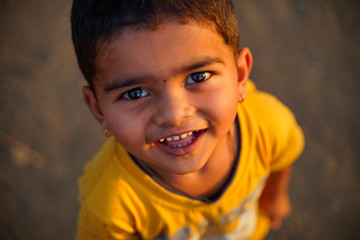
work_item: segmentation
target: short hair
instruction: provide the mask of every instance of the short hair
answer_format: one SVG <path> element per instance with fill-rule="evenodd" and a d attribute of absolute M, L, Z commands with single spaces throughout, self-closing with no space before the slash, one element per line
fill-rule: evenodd
<path fill-rule="evenodd" d="M 163 22 L 167 19 L 175 19 L 182 23 L 186 23 L 190 20 L 195 21 L 201 24 L 209 24 L 223 39 L 225 44 L 229 46 L 236 56 L 239 49 L 239 37 L 237 20 L 234 11 L 232 0 L 74 0 L 71 12 L 71 23 L 72 37 L 79 66 L 86 80 L 91 88 L 94 88 L 93 79 L 96 73 L 96 67 L 95 60 L 99 45 L 103 42 L 111 38 L 111 36 L 120 32 L 126 27 L 142 28 L 146 28 L 154 30 Z"/>

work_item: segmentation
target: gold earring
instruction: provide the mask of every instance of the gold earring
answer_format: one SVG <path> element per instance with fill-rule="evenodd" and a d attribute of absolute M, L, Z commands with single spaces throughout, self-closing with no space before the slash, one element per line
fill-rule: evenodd
<path fill-rule="evenodd" d="M 239 101 L 240 103 L 244 102 L 245 98 L 242 94 L 239 94 L 239 99 L 240 97 Z"/>
<path fill-rule="evenodd" d="M 109 131 L 109 129 L 105 129 L 104 133 L 105 137 L 110 137 L 107 135 Z"/>

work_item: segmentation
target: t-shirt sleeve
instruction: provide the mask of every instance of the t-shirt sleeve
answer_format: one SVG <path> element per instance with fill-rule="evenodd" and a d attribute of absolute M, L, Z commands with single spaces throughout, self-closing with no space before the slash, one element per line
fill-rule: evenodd
<path fill-rule="evenodd" d="M 272 172 L 281 170 L 292 164 L 301 154 L 303 150 L 305 142 L 303 132 L 296 120 L 294 114 L 280 101 L 275 97 L 270 94 L 257 90 L 254 88 L 248 97 L 249 103 L 259 121 L 261 130 L 264 133 L 267 151 L 269 161 Z"/>
<path fill-rule="evenodd" d="M 271 171 L 278 171 L 285 168 L 293 163 L 301 154 L 303 150 L 305 141 L 304 140 L 304 136 L 302 130 L 296 121 L 294 116 L 289 109 L 282 105 L 283 111 L 282 115 L 277 121 L 277 131 L 273 133 L 273 137 L 272 141 L 273 143 L 272 148 Z"/>
<path fill-rule="evenodd" d="M 303 150 L 305 141 L 304 140 L 304 136 L 302 130 L 298 124 L 293 113 L 282 103 L 276 98 L 268 94 L 263 93 L 267 99 L 266 102 L 267 107 L 265 108 L 264 112 L 267 112 L 264 120 L 268 133 L 271 145 L 271 171 L 278 171 L 285 168 L 290 165 L 299 157 Z"/>
<path fill-rule="evenodd" d="M 140 239 L 135 230 L 134 224 L 134 220 L 124 202 L 128 197 L 124 191 L 125 183 L 120 177 L 119 167 L 116 159 L 114 155 L 116 143 L 114 139 L 110 139 L 88 164 L 84 175 L 79 181 L 81 207 L 78 219 L 77 233 L 76 240 L 95 240 L 109 239 L 114 240 L 131 239 Z"/>
<path fill-rule="evenodd" d="M 108 224 L 101 220 L 87 208 L 83 206 L 79 214 L 78 218 L 78 222 L 76 240 L 101 240 L 105 239 L 114 240 L 137 240 L 141 238 L 138 235 L 129 233 L 133 230 L 125 224 L 120 225 L 123 227 L 115 226 L 111 224 Z"/>

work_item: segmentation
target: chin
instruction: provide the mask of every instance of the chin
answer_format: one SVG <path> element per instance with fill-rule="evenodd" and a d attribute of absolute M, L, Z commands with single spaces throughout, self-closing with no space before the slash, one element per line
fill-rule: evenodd
<path fill-rule="evenodd" d="M 195 160 L 191 160 L 188 162 L 183 162 L 180 167 L 179 165 L 174 168 L 174 166 L 172 166 L 172 168 L 170 171 L 176 174 L 181 175 L 185 175 L 195 173 L 201 171 L 206 163 L 202 162 L 192 162 Z"/>

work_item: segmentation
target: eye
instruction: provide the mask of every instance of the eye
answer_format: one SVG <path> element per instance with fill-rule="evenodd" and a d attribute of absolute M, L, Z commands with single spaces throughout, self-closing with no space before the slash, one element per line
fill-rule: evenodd
<path fill-rule="evenodd" d="M 198 73 L 194 73 L 188 76 L 186 80 L 186 84 L 194 84 L 202 82 L 210 78 L 211 77 L 211 73 L 209 72 L 196 72 Z"/>
<path fill-rule="evenodd" d="M 124 93 L 122 97 L 128 100 L 135 100 L 146 96 L 149 95 L 149 92 L 143 88 L 136 88 L 132 89 Z"/>

